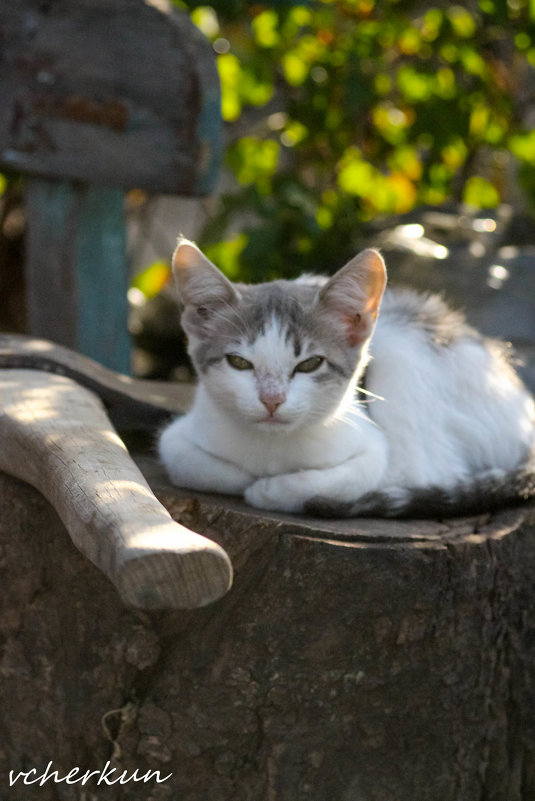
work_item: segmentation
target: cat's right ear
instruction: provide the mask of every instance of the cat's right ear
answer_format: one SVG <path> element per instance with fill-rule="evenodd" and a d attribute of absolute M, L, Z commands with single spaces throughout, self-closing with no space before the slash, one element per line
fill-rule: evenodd
<path fill-rule="evenodd" d="M 179 300 L 184 309 L 182 321 L 185 328 L 197 329 L 197 334 L 205 329 L 215 311 L 223 305 L 235 303 L 239 297 L 237 291 L 233 285 L 223 274 L 200 250 L 193 242 L 180 237 L 174 253 L 172 264 L 178 290 Z"/>

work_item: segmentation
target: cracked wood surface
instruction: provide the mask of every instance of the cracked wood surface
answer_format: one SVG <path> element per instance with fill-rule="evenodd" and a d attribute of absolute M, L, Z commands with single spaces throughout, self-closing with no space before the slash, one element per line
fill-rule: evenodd
<path fill-rule="evenodd" d="M 76 551 L 50 505 L 29 486 L 0 473 L 0 608 L 0 666 L 4 713 L 0 722 L 0 772 L 45 767 L 51 758 L 63 775 L 75 765 L 96 771 L 109 760 L 119 770 L 173 774 L 169 782 L 106 787 L 109 801 L 201 801 L 417 801 L 531 801 L 535 793 L 535 653 L 533 647 L 535 627 L 535 511 L 533 507 L 443 524 L 408 523 L 401 538 L 390 535 L 397 523 L 359 520 L 342 540 L 325 520 L 321 532 L 308 520 L 259 515 L 237 501 L 183 493 L 168 485 L 150 457 L 138 458 L 154 491 L 178 521 L 221 544 L 236 568 L 234 586 L 220 601 L 203 609 L 146 613 L 125 608 L 104 576 Z M 41 801 L 55 801 L 58 789 L 50 782 L 38 788 Z M 12 801 L 28 801 L 28 788 L 18 784 L 9 789 Z M 63 788 L 66 801 L 77 800 L 77 785 Z"/>
<path fill-rule="evenodd" d="M 157 770 L 173 777 L 162 783 L 106 787 L 108 801 L 229 801 L 531 801 L 535 796 L 535 507 L 531 505 L 490 515 L 445 521 L 324 520 L 260 513 L 236 498 L 185 492 L 171 486 L 153 456 L 141 451 L 133 454 L 154 493 L 178 523 L 219 544 L 231 558 L 236 575 L 232 589 L 216 603 L 202 609 L 147 612 L 125 608 L 107 580 L 75 548 L 52 507 L 31 486 L 0 473 L 0 667 L 4 713 L 0 722 L 0 773 L 46 767 L 50 759 L 63 776 L 75 765 L 97 771 L 109 760 L 121 772 Z M 58 789 L 50 782 L 38 788 L 40 801 L 56 801 Z M 18 783 L 9 789 L 11 801 L 28 801 L 28 788 Z M 63 799 L 77 801 L 77 786 L 61 786 Z M 102 373 L 92 389 L 110 390 Z M 100 788 L 83 788 L 99 797 Z"/>
<path fill-rule="evenodd" d="M 194 389 L 191 385 L 183 385 L 135 379 L 106 368 L 95 361 L 71 350 L 48 340 L 17 334 L 0 334 L 0 369 L 20 368 L 47 372 L 68 377 L 97 394 L 102 400 L 112 423 L 122 431 L 153 431 L 170 419 L 172 415 L 185 411 L 192 402 Z"/>
<path fill-rule="evenodd" d="M 4 36 L 0 59 L 0 162 L 4 167 L 33 175 L 87 181 L 108 187 L 135 188 L 186 195 L 206 194 L 214 187 L 221 146 L 220 90 L 213 50 L 185 13 L 173 9 L 169 3 L 138 0 L 71 0 L 67 3 L 0 2 L 0 27 Z"/>
<path fill-rule="evenodd" d="M 228 557 L 219 546 L 174 522 L 164 507 L 158 502 L 111 424 L 99 398 L 69 378 L 41 371 L 9 368 L 0 372 L 0 468 L 37 488 L 51 503 L 64 523 L 76 547 L 108 576 L 126 604 L 144 608 L 187 607 L 202 606 L 217 599 L 228 590 L 232 579 L 232 570 Z"/>

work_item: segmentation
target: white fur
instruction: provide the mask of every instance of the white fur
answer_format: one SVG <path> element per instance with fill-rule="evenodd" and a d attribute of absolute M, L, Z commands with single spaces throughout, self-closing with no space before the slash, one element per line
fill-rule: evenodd
<path fill-rule="evenodd" d="M 306 373 L 290 375 L 297 361 L 275 323 L 251 345 L 243 344 L 239 355 L 255 362 L 255 371 L 235 371 L 224 362 L 212 369 L 199 386 L 192 410 L 165 429 L 160 439 L 160 456 L 173 482 L 184 487 L 227 493 L 243 493 L 251 504 L 265 508 L 300 511 L 312 494 L 326 494 L 338 501 L 348 501 L 376 486 L 386 466 L 386 438 L 358 406 L 342 414 L 343 394 L 330 395 L 323 385 L 316 385 Z M 272 421 L 258 397 L 258 386 L 268 376 L 284 390 L 286 398 Z M 308 358 L 305 352 L 298 361 Z"/>
<path fill-rule="evenodd" d="M 295 364 L 317 354 L 313 351 L 300 353 L 298 360 L 275 319 L 252 343 L 242 338 L 235 353 L 253 364 L 255 369 L 235 370 L 223 359 L 209 368 L 201 379 L 192 410 L 162 431 L 158 451 L 173 483 L 188 488 L 243 495 L 250 504 L 262 508 L 299 513 L 310 499 L 319 496 L 333 502 L 352 503 L 370 490 L 386 491 L 393 499 L 402 499 L 408 487 L 436 485 L 448 490 L 478 473 L 499 476 L 520 466 L 528 450 L 535 448 L 535 415 L 533 399 L 502 358 L 494 354 L 489 344 L 463 336 L 444 347 L 435 346 L 425 331 L 387 314 L 391 298 L 385 304 L 369 346 L 371 358 L 366 385 L 378 398 L 355 402 L 354 385 L 360 368 L 348 386 L 316 382 L 311 374 L 294 372 Z M 276 411 L 271 415 L 262 400 L 267 396 L 282 399 Z M 365 323 L 373 327 L 380 290 L 374 285 L 375 305 Z M 360 358 L 367 359 L 365 342 Z"/>
<path fill-rule="evenodd" d="M 386 400 L 374 403 L 371 414 L 389 441 L 389 465 L 383 478 L 384 487 L 433 485 L 450 488 L 479 472 L 493 468 L 511 471 L 520 465 L 527 452 L 535 447 L 535 415 L 533 398 L 510 369 L 492 355 L 486 347 L 474 340 L 460 340 L 446 347 L 435 350 L 422 331 L 386 325 L 379 321 L 371 346 L 372 360 L 369 377 L 373 390 Z"/>

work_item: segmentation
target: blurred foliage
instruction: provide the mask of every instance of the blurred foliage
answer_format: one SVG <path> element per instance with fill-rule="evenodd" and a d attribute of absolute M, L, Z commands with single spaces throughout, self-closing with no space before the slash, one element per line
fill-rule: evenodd
<path fill-rule="evenodd" d="M 228 128 L 226 165 L 238 185 L 222 195 L 217 211 L 204 228 L 199 242 L 232 278 L 260 280 L 337 267 L 354 252 L 364 225 L 381 215 L 403 214 L 422 204 L 439 205 L 447 201 L 464 202 L 483 209 L 510 199 L 516 171 L 528 197 L 535 201 L 535 132 L 529 127 L 535 113 L 535 0 L 469 0 L 462 5 L 432 0 L 319 0 L 307 3 L 279 0 L 258 4 L 237 0 L 214 0 L 210 6 L 176 0 L 176 4 L 189 9 L 194 22 L 210 39 L 217 55 L 222 88 L 222 112 Z M 519 166 L 512 165 L 512 153 Z"/>
<path fill-rule="evenodd" d="M 139 291 L 145 299 L 150 299 L 156 296 L 169 282 L 171 277 L 171 273 L 169 265 L 165 262 L 157 261 L 136 275 L 131 284 L 131 289 Z M 135 293 L 132 293 L 132 297 L 136 297 Z"/>

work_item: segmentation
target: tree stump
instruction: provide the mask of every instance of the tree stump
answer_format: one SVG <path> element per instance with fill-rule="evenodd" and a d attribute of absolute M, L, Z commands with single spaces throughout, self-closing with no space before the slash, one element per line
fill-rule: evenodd
<path fill-rule="evenodd" d="M 125 609 L 106 578 L 76 551 L 52 508 L 35 490 L 13 478 L 0 474 L 1 575 L 0 670 L 4 714 L 0 723 L 0 775 L 10 801 L 73 799 L 226 801 L 531 801 L 535 796 L 535 508 L 531 506 L 484 517 L 440 522 L 359 520 L 335 522 L 257 513 L 237 500 L 182 492 L 169 486 L 153 458 L 142 454 L 137 461 L 155 492 L 177 521 L 223 545 L 236 570 L 234 587 L 222 600 L 201 610 L 149 613 Z M 59 780 L 75 767 L 98 772 L 84 784 L 39 780 L 50 762 Z M 106 764 L 117 784 L 96 783 Z M 30 786 L 18 774 L 35 768 Z"/>

